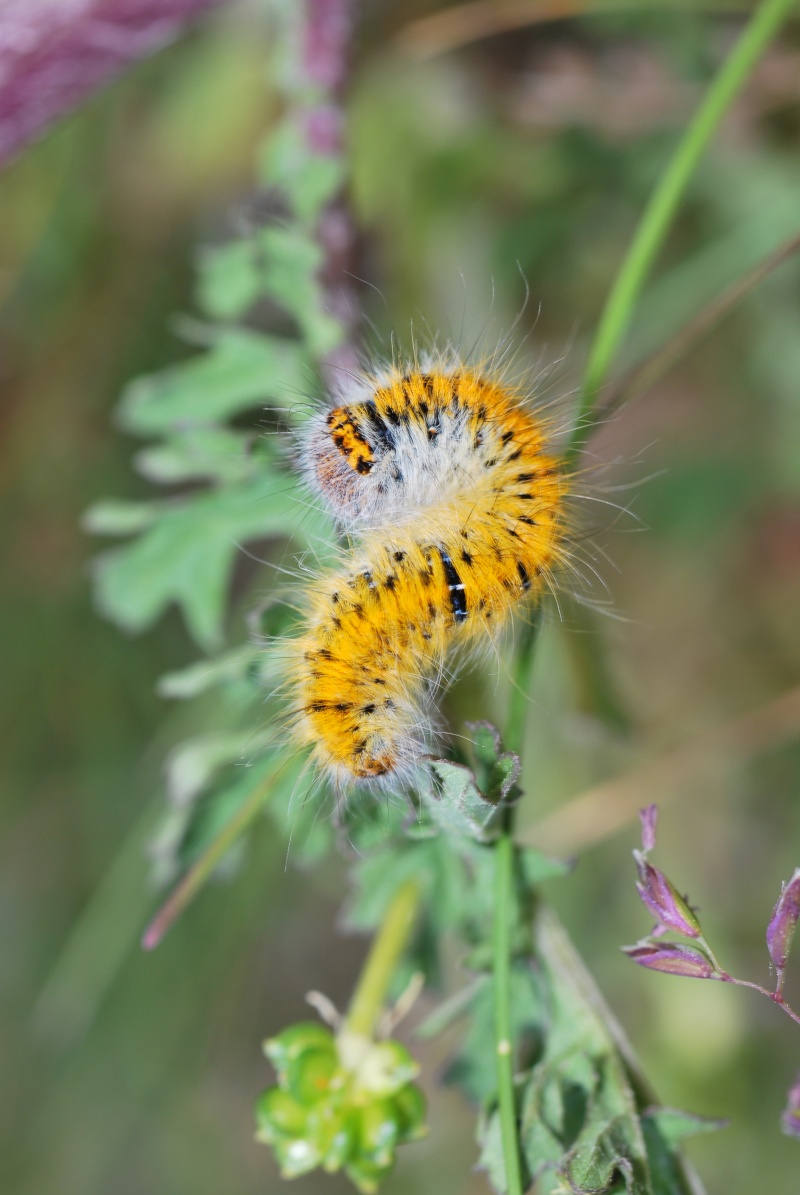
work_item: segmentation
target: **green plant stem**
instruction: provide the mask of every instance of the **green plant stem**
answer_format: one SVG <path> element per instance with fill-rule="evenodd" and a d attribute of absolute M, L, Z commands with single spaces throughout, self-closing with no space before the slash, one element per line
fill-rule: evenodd
<path fill-rule="evenodd" d="M 495 846 L 494 967 L 495 1040 L 499 1111 L 507 1195 L 522 1195 L 523 1191 L 513 1077 L 514 1066 L 510 1000 L 512 907 L 515 851 L 510 832 L 506 832 L 498 840 Z"/>
<path fill-rule="evenodd" d="M 574 464 L 601 388 L 632 317 L 634 307 L 646 276 L 663 243 L 667 230 L 692 174 L 718 124 L 765 48 L 797 0 L 763 0 L 712 83 L 648 201 L 628 250 L 609 293 L 589 352 L 575 426 L 565 457 L 567 467 Z"/>
<path fill-rule="evenodd" d="M 794 235 L 738 278 L 696 314 L 666 342 L 640 362 L 608 389 L 597 413 L 599 417 L 605 418 L 618 407 L 647 391 L 743 300 L 752 291 L 800 250 L 800 233 Z"/>
<path fill-rule="evenodd" d="M 511 971 L 511 929 L 513 921 L 513 900 L 515 852 L 513 837 L 514 806 L 504 809 L 503 831 L 494 846 L 495 877 L 493 940 L 494 1012 L 497 1088 L 501 1134 L 508 1195 L 522 1195 L 522 1177 L 515 1102 L 513 1072 L 514 1065 L 510 999 Z M 530 621 L 523 626 L 521 639 L 515 660 L 504 744 L 511 750 L 521 754 L 528 704 L 528 685 L 541 623 L 541 607 L 537 607 Z"/>
<path fill-rule="evenodd" d="M 530 620 L 522 626 L 521 638 L 515 659 L 504 742 L 506 749 L 521 754 L 528 706 L 528 684 L 542 619 L 541 604 L 530 615 Z"/>
<path fill-rule="evenodd" d="M 398 964 L 408 945 L 420 901 L 420 886 L 414 879 L 401 886 L 394 895 L 377 934 L 374 939 L 351 1001 L 345 1023 L 346 1029 L 355 1034 L 370 1038 L 374 1035 L 375 1025 L 383 1013 L 389 988 Z"/>

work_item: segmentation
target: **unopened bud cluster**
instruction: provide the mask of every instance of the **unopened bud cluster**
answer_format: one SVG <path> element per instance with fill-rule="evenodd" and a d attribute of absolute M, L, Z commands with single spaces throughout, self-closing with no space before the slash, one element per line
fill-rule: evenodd
<path fill-rule="evenodd" d="M 776 973 L 775 989 L 771 991 L 761 985 L 734 977 L 721 969 L 705 939 L 697 914 L 664 873 L 650 863 L 647 856 L 656 846 L 657 807 L 653 804 L 640 812 L 642 827 L 642 849 L 633 852 L 638 874 L 636 887 L 641 900 L 656 922 L 650 935 L 633 946 L 623 947 L 624 952 L 638 964 L 649 969 L 691 978 L 714 979 L 757 990 L 780 1006 L 794 1020 L 800 1024 L 800 1015 L 789 1006 L 783 995 L 784 975 L 790 949 L 800 915 L 800 868 L 796 869 L 788 882 L 784 885 L 772 913 L 766 932 L 767 948 Z M 800 1138 L 800 1075 L 790 1091 L 787 1106 L 782 1119 L 783 1130 L 787 1135 Z M 690 940 L 684 943 L 666 939 L 662 936 L 670 932 Z"/>
<path fill-rule="evenodd" d="M 279 1083 L 263 1092 L 256 1103 L 257 1139 L 272 1146 L 284 1179 L 294 1177 L 320 1166 L 328 1172 L 343 1170 L 362 1193 L 373 1193 L 394 1165 L 396 1146 L 425 1135 L 425 1100 L 419 1088 L 412 1081 L 420 1069 L 404 1046 L 393 1040 L 377 1042 L 342 1029 L 335 1035 L 319 1022 L 297 1023 L 263 1045 L 275 1069 Z"/>
<path fill-rule="evenodd" d="M 642 825 L 642 849 L 633 852 L 638 874 L 636 887 L 642 902 L 654 918 L 656 924 L 650 936 L 633 946 L 623 948 L 626 954 L 640 965 L 650 969 L 688 977 L 724 979 L 728 977 L 718 967 L 703 937 L 701 925 L 695 911 L 662 871 L 649 862 L 648 854 L 656 845 L 657 806 L 651 805 L 640 813 Z M 695 941 L 692 945 L 663 940 L 662 935 L 672 932 Z"/>

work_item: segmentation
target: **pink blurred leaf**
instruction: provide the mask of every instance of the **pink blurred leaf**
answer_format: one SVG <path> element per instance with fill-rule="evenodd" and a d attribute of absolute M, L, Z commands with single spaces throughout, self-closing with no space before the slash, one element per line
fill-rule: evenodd
<path fill-rule="evenodd" d="M 219 4 L 221 0 L 6 0 L 0 7 L 0 166 L 96 90 L 139 59 L 147 57 L 177 38 L 190 21 Z"/>

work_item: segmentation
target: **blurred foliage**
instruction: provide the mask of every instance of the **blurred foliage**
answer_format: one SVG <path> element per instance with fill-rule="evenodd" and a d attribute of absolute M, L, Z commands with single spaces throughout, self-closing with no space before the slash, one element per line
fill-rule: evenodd
<path fill-rule="evenodd" d="M 200 899 L 156 955 L 142 957 L 135 943 L 149 911 L 143 843 L 153 836 L 161 760 L 204 728 L 215 731 L 217 754 L 170 756 L 171 816 L 154 869 L 161 880 L 174 873 L 176 842 L 192 857 L 180 800 L 240 751 L 241 709 L 261 691 L 263 658 L 234 652 L 218 663 L 238 685 L 222 710 L 175 611 L 145 636 L 127 641 L 91 614 L 86 564 L 93 550 L 77 528 L 84 509 L 109 493 L 126 494 L 126 505 L 94 509 L 95 529 L 135 532 L 154 520 L 144 538 L 163 587 L 160 606 L 145 611 L 109 556 L 102 590 L 129 602 L 131 630 L 149 622 L 177 597 L 196 611 L 190 624 L 202 645 L 242 640 L 243 595 L 263 566 L 239 553 L 231 614 L 222 619 L 224 594 L 195 592 L 191 559 L 159 558 L 156 527 L 188 515 L 134 476 L 111 416 L 117 394 L 133 375 L 152 374 L 154 386 L 126 391 L 125 429 L 164 439 L 138 455 L 144 477 L 167 483 L 223 478 L 240 486 L 241 504 L 218 513 L 217 550 L 229 560 L 251 526 L 248 499 L 273 440 L 256 434 L 265 378 L 303 393 L 313 384 L 304 364 L 254 340 L 250 369 L 214 391 L 234 420 L 227 437 L 199 428 L 189 458 L 169 437 L 226 349 L 224 337 L 174 387 L 170 371 L 205 333 L 196 316 L 232 317 L 264 281 L 251 234 L 225 255 L 216 246 L 245 221 L 254 147 L 274 128 L 279 100 L 262 79 L 270 35 L 257 10 L 234 8 L 135 72 L 27 154 L 0 179 L 4 510 L 9 567 L 0 599 L 7 628 L 3 674 L 3 968 L 3 1187 L 17 1195 L 277 1189 L 277 1171 L 251 1140 L 250 1104 L 264 1081 L 255 1046 L 295 1017 L 303 992 L 314 985 L 344 1003 L 362 946 L 330 932 L 345 880 L 338 864 L 298 875 L 266 823 L 258 823 L 235 884 Z M 365 234 L 363 273 L 381 289 L 360 291 L 384 350 L 389 329 L 437 328 L 463 345 L 504 332 L 523 304 L 526 278 L 540 311 L 520 324 L 524 353 L 557 366 L 542 382 L 554 399 L 574 388 L 583 345 L 650 185 L 736 23 L 694 9 L 550 22 L 416 63 L 391 42 L 408 13 L 397 6 L 367 6 L 350 104 L 354 203 Z M 800 269 L 795 261 L 773 277 L 656 389 L 605 426 L 592 447 L 610 487 L 623 485 L 641 524 L 598 515 L 592 528 L 617 567 L 601 566 L 623 620 L 594 628 L 633 728 L 627 740 L 575 708 L 585 662 L 571 627 L 548 626 L 538 667 L 523 782 L 532 819 L 589 784 L 798 685 L 800 561 Z M 627 874 L 634 828 L 590 852 L 553 898 L 666 1102 L 732 1120 L 731 1129 L 689 1143 L 711 1192 L 795 1192 L 796 1146 L 776 1129 L 799 1044 L 775 1011 L 721 987 L 638 973 L 615 950 L 643 925 Z M 628 341 L 631 360 L 659 342 L 720 288 L 797 228 L 800 44 L 793 28 L 766 59 L 704 164 Z M 790 732 L 781 747 L 679 783 L 662 815 L 662 852 L 688 880 L 730 968 L 758 970 L 767 913 L 798 859 L 800 752 Z M 482 1192 L 469 1112 L 432 1084 L 445 1047 L 414 1044 L 431 1098 L 432 1139 L 407 1152 L 386 1191 Z M 476 666 L 450 698 L 449 721 L 503 714 L 492 671 Z M 168 719 L 155 680 L 169 671 L 161 692 L 196 697 L 190 714 L 176 702 Z M 293 1191 L 345 1190 L 344 1180 L 306 1176 Z M 287 293 L 308 264 L 302 248 L 284 262 Z M 189 264 L 197 241 L 209 246 L 198 285 Z M 309 310 L 300 286 L 294 314 Z"/>

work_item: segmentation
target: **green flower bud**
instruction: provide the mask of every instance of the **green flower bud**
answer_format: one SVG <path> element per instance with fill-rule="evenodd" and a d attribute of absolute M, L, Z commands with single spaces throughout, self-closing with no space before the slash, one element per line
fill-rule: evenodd
<path fill-rule="evenodd" d="M 390 1040 L 373 1044 L 360 1063 L 357 1076 L 357 1082 L 359 1090 L 380 1096 L 389 1095 L 399 1090 L 407 1084 L 419 1073 L 419 1067 L 407 1049 L 397 1041 Z"/>
<path fill-rule="evenodd" d="M 321 1154 L 315 1143 L 303 1137 L 294 1137 L 283 1139 L 278 1139 L 271 1144 L 283 1178 L 292 1178 L 308 1172 L 318 1166 L 322 1160 Z"/>
<path fill-rule="evenodd" d="M 382 1181 L 391 1171 L 393 1165 L 380 1165 L 364 1159 L 359 1158 L 349 1164 L 346 1168 L 347 1175 L 362 1195 L 375 1195 Z"/>
<path fill-rule="evenodd" d="M 347 1110 L 338 1118 L 336 1128 L 329 1140 L 323 1160 L 323 1168 L 330 1173 L 339 1170 L 355 1157 L 358 1144 L 358 1118 L 356 1113 L 351 1110 Z"/>
<path fill-rule="evenodd" d="M 308 1050 L 329 1051 L 335 1054 L 335 1043 L 330 1030 L 317 1022 L 299 1022 L 289 1027 L 276 1037 L 266 1040 L 263 1045 L 264 1051 L 279 1075 L 285 1072 L 292 1061 Z"/>
<path fill-rule="evenodd" d="M 302 1104 L 310 1105 L 327 1097 L 333 1077 L 338 1069 L 338 1058 L 333 1050 L 308 1049 L 288 1063 L 284 1076 L 286 1089 Z"/>
<path fill-rule="evenodd" d="M 400 1134 L 400 1128 L 393 1101 L 389 1099 L 377 1099 L 363 1106 L 360 1113 L 359 1138 L 359 1152 L 362 1157 L 381 1166 L 388 1166 L 393 1162 L 394 1150 Z"/>
<path fill-rule="evenodd" d="M 286 1092 L 276 1086 L 263 1092 L 256 1102 L 255 1111 L 257 1129 L 256 1136 L 261 1142 L 272 1143 L 282 1137 L 302 1136 L 305 1131 L 307 1111 L 299 1102 Z"/>
<path fill-rule="evenodd" d="M 320 1166 L 329 1172 L 344 1170 L 364 1195 L 374 1192 L 393 1166 L 397 1144 L 425 1135 L 425 1102 L 421 1091 L 409 1081 L 418 1073 L 418 1065 L 404 1046 L 394 1041 L 378 1041 L 343 1030 L 336 1038 L 321 1025 L 298 1023 L 264 1045 L 276 1071 L 279 1084 L 265 1091 L 256 1103 L 257 1139 L 272 1145 L 283 1176 L 289 1178 Z"/>
<path fill-rule="evenodd" d="M 309 1109 L 306 1124 L 305 1135 L 314 1142 L 323 1157 L 327 1157 L 335 1140 L 342 1129 L 348 1114 L 348 1109 L 340 1098 L 322 1100 Z"/>
<path fill-rule="evenodd" d="M 425 1123 L 426 1109 L 426 1102 L 423 1092 L 417 1085 L 409 1083 L 394 1095 L 392 1099 L 399 1130 L 398 1144 L 400 1144 L 426 1136 L 428 1131 Z"/>

